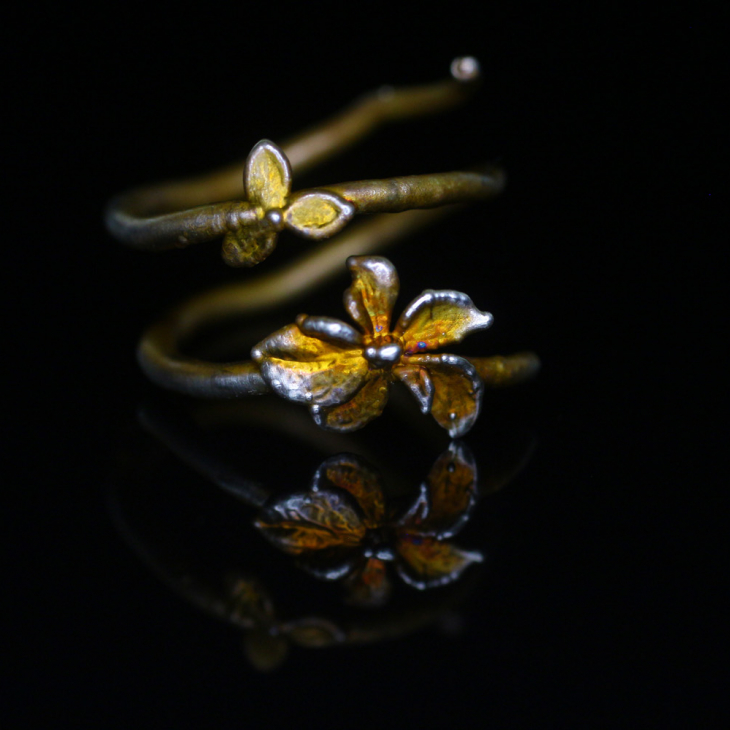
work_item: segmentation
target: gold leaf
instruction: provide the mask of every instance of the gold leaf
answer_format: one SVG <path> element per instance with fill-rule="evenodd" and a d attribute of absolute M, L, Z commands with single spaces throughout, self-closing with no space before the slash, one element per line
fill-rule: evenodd
<path fill-rule="evenodd" d="M 287 226 L 296 233 L 307 238 L 318 239 L 330 237 L 342 229 L 353 216 L 355 211 L 354 206 L 337 195 L 326 192 L 308 192 L 293 196 L 291 201 L 284 214 L 284 221 Z"/>
<path fill-rule="evenodd" d="M 367 379 L 362 388 L 348 401 L 329 408 L 325 407 L 315 406 L 311 409 L 315 422 L 320 426 L 327 429 L 347 432 L 359 429 L 381 414 L 387 402 L 389 387 L 388 377 L 377 375 Z"/>
<path fill-rule="evenodd" d="M 277 239 L 277 232 L 262 232 L 256 233 L 250 230 L 241 229 L 227 233 L 223 239 L 222 255 L 225 262 L 229 265 L 235 267 L 252 267 L 259 264 L 269 256 L 276 247 Z"/>
<path fill-rule="evenodd" d="M 493 318 L 491 314 L 477 309 L 467 295 L 459 292 L 447 290 L 426 290 L 408 306 L 401 316 L 394 330 L 394 334 L 402 336 L 405 356 L 440 348 L 460 341 L 471 332 L 489 327 Z"/>
<path fill-rule="evenodd" d="M 398 556 L 397 569 L 404 581 L 420 589 L 425 589 L 448 584 L 459 578 L 466 568 L 473 563 L 483 561 L 483 556 L 477 551 L 467 551 L 437 539 L 413 533 L 404 532 L 400 535 L 396 545 Z"/>
<path fill-rule="evenodd" d="M 265 210 L 284 208 L 291 189 L 291 168 L 288 160 L 281 149 L 270 140 L 261 140 L 252 150 L 246 161 L 244 177 L 245 192 L 248 202 L 252 205 L 261 207 Z"/>
<path fill-rule="evenodd" d="M 352 276 L 353 282 L 344 295 L 344 304 L 351 317 L 365 332 L 375 336 L 388 334 L 392 310 L 399 291 L 399 281 L 397 273 L 391 262 L 383 257 L 371 256 L 354 256 L 347 259 L 347 264 Z"/>
<path fill-rule="evenodd" d="M 297 325 L 293 324 L 278 330 L 257 345 L 252 351 L 252 358 L 257 363 L 266 382 L 278 395 L 293 401 L 315 405 L 330 406 L 345 402 L 360 388 L 368 372 L 368 365 L 358 350 L 344 349 L 319 339 L 303 334 Z"/>

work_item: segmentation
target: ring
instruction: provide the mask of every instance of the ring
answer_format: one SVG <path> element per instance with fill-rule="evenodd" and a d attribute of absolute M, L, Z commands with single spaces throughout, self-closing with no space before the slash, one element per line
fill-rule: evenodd
<path fill-rule="evenodd" d="M 345 308 L 356 326 L 328 317 L 303 315 L 253 346 L 250 361 L 225 363 L 205 362 L 182 354 L 181 348 L 188 339 L 223 320 L 261 304 L 254 291 L 238 286 L 222 288 L 184 304 L 144 334 L 137 354 L 141 367 L 152 380 L 163 387 L 198 396 L 232 398 L 273 392 L 287 400 L 307 405 L 316 423 L 324 428 L 344 432 L 360 429 L 383 412 L 391 385 L 398 380 L 415 396 L 423 413 L 430 413 L 453 439 L 466 433 L 478 418 L 485 386 L 503 386 L 519 382 L 537 373 L 540 360 L 531 352 L 505 357 L 463 357 L 439 351 L 458 342 L 471 333 L 491 326 L 493 315 L 479 310 L 467 295 L 451 290 L 426 290 L 407 306 L 391 328 L 392 309 L 399 291 L 399 278 L 391 262 L 379 256 L 350 256 L 347 261 L 353 282 L 344 295 Z M 261 291 L 288 291 L 285 278 L 270 278 Z"/>
<path fill-rule="evenodd" d="M 251 267 L 265 260 L 275 248 L 279 232 L 286 229 L 310 241 L 328 238 L 339 232 L 357 214 L 392 213 L 473 201 L 493 196 L 503 189 L 504 175 L 500 169 L 491 166 L 478 171 L 454 172 L 351 182 L 292 192 L 292 177 L 340 151 L 386 122 L 435 112 L 464 100 L 479 78 L 478 64 L 474 58 L 460 58 L 451 63 L 452 80 L 427 86 L 396 89 L 385 87 L 365 97 L 335 117 L 279 147 L 268 139 L 256 143 L 244 164 L 242 189 L 240 164 L 197 178 L 136 189 L 116 197 L 107 207 L 106 224 L 111 233 L 122 242 L 142 250 L 157 251 L 183 247 L 222 237 L 223 261 L 234 267 Z"/>

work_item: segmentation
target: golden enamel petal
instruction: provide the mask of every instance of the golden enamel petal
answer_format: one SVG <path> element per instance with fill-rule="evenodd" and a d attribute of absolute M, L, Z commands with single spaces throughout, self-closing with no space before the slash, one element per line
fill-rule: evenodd
<path fill-rule="evenodd" d="M 409 355 L 437 349 L 449 344 L 461 341 L 469 332 L 490 327 L 493 318 L 492 314 L 478 310 L 466 294 L 448 290 L 438 291 L 426 290 L 409 305 L 401 316 L 394 330 L 394 334 L 401 336 L 404 344 L 404 354 Z"/>
<path fill-rule="evenodd" d="M 268 257 L 276 247 L 277 239 L 277 233 L 240 229 L 226 234 L 223 240 L 222 251 L 223 260 L 229 265 L 236 267 L 251 267 L 260 263 Z"/>
<path fill-rule="evenodd" d="M 254 347 L 251 354 L 267 384 L 279 395 L 292 401 L 322 406 L 331 406 L 345 402 L 360 388 L 368 372 L 368 365 L 358 349 L 346 349 L 302 333 L 297 325 L 291 324 L 274 333 Z"/>
<path fill-rule="evenodd" d="M 404 532 L 399 535 L 396 545 L 398 558 L 397 569 L 404 581 L 417 588 L 424 589 L 448 584 L 459 578 L 466 568 L 473 563 L 483 561 L 483 556 L 477 551 L 467 551 L 432 537 L 424 536 L 417 533 Z"/>
<path fill-rule="evenodd" d="M 296 233 L 304 237 L 312 239 L 321 239 L 330 237 L 343 228 L 351 219 L 354 215 L 355 209 L 353 205 L 334 193 L 322 192 L 308 192 L 293 196 L 284 214 L 284 221 L 287 226 Z"/>
<path fill-rule="evenodd" d="M 384 605 L 390 596 L 391 586 L 387 574 L 385 562 L 377 558 L 369 558 L 361 570 L 355 572 L 347 578 L 345 584 L 348 591 L 347 603 L 357 606 L 370 608 Z"/>
<path fill-rule="evenodd" d="M 471 453 L 463 443 L 452 442 L 450 446 L 435 462 L 426 480 L 428 500 L 428 513 L 418 526 L 419 531 L 442 539 L 450 537 L 457 533 L 468 519 L 476 503 L 476 487 L 477 481 L 476 464 Z"/>
<path fill-rule="evenodd" d="M 448 430 L 450 437 L 456 438 L 464 434 L 472 427 L 480 410 L 483 391 L 483 386 L 474 366 L 465 359 L 454 355 L 445 354 L 441 355 L 423 355 L 410 358 L 410 363 L 427 369 L 434 388 L 434 392 L 431 413 L 439 424 Z"/>
<path fill-rule="evenodd" d="M 430 377 L 426 368 L 410 364 L 406 366 L 401 366 L 394 368 L 394 373 L 403 384 L 407 386 L 418 402 L 422 413 L 426 414 L 431 411 L 434 394 L 434 387 Z"/>
<path fill-rule="evenodd" d="M 368 528 L 375 528 L 380 526 L 385 516 L 385 503 L 380 474 L 352 454 L 340 454 L 324 461 L 317 470 L 313 483 L 313 488 L 319 488 L 331 486 L 346 490 L 354 497 L 364 512 L 364 522 Z"/>
<path fill-rule="evenodd" d="M 329 408 L 317 405 L 312 407 L 312 414 L 316 423 L 324 428 L 345 432 L 357 430 L 381 414 L 387 401 L 390 382 L 388 377 L 384 375 L 376 375 L 370 377 L 359 391 L 347 402 Z"/>
<path fill-rule="evenodd" d="M 267 538 L 280 549 L 291 554 L 297 554 L 329 548 L 348 547 L 358 545 L 365 535 L 366 529 L 355 506 L 349 496 L 335 490 L 319 490 L 315 492 L 293 494 L 275 501 L 262 510 L 259 517 L 254 524 Z"/>
<path fill-rule="evenodd" d="M 389 330 L 392 310 L 399 291 L 399 282 L 397 273 L 391 262 L 382 257 L 368 256 L 348 257 L 347 264 L 353 278 L 353 284 L 345 291 L 344 304 L 352 319 L 363 328 L 365 332 L 371 335 L 386 335 Z"/>
<path fill-rule="evenodd" d="M 246 161 L 244 177 L 244 183 L 246 196 L 249 203 L 267 210 L 272 209 L 279 209 L 284 207 L 291 188 L 291 168 L 288 160 L 281 149 L 270 140 L 262 140 L 253 147 Z"/>

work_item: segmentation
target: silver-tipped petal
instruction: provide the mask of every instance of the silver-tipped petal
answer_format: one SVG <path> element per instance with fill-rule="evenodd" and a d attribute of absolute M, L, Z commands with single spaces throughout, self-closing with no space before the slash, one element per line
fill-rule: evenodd
<path fill-rule="evenodd" d="M 318 316 L 299 315 L 296 320 L 297 326 L 305 335 L 329 342 L 344 348 L 362 346 L 362 335 L 350 325 L 334 318 Z"/>

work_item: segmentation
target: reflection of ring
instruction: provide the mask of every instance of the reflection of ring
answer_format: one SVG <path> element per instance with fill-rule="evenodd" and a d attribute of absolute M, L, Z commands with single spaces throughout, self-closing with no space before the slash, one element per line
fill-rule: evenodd
<path fill-rule="evenodd" d="M 536 373 L 540 361 L 530 352 L 507 357 L 468 358 L 434 351 L 460 341 L 471 332 L 490 326 L 493 315 L 478 310 L 467 295 L 458 292 L 426 290 L 407 307 L 391 330 L 391 312 L 400 287 L 396 271 L 386 258 L 360 255 L 347 260 L 354 281 L 345 294 L 345 307 L 359 329 L 332 318 L 300 315 L 297 320 L 261 341 L 252 351 L 252 361 L 229 363 L 204 362 L 181 354 L 179 347 L 193 334 L 232 315 L 254 308 L 240 288 L 223 288 L 188 302 L 146 332 L 139 347 L 140 364 L 151 379 L 165 387 L 203 397 L 236 397 L 261 394 L 272 391 L 289 400 L 308 405 L 317 424 L 340 432 L 358 429 L 383 412 L 391 383 L 398 379 L 415 395 L 423 413 L 429 413 L 455 438 L 469 430 L 479 414 L 484 385 L 509 385 Z M 268 281 L 268 288 L 280 291 L 275 281 Z"/>
<path fill-rule="evenodd" d="M 502 190 L 503 173 L 494 167 L 482 172 L 456 172 L 344 183 L 291 193 L 292 170 L 299 172 L 335 153 L 386 121 L 437 111 L 460 101 L 479 75 L 475 59 L 457 59 L 452 66 L 452 80 L 423 87 L 399 89 L 384 88 L 366 97 L 338 116 L 280 147 L 265 139 L 255 146 L 244 164 L 243 189 L 245 200 L 241 200 L 240 164 L 199 178 L 133 190 L 113 200 L 107 211 L 107 226 L 116 237 L 130 245 L 152 251 L 183 247 L 223 236 L 223 259 L 231 266 L 252 266 L 261 262 L 273 251 L 279 231 L 286 228 L 307 239 L 329 238 L 343 228 L 356 213 L 399 212 L 414 208 L 427 208 L 489 197 Z"/>

